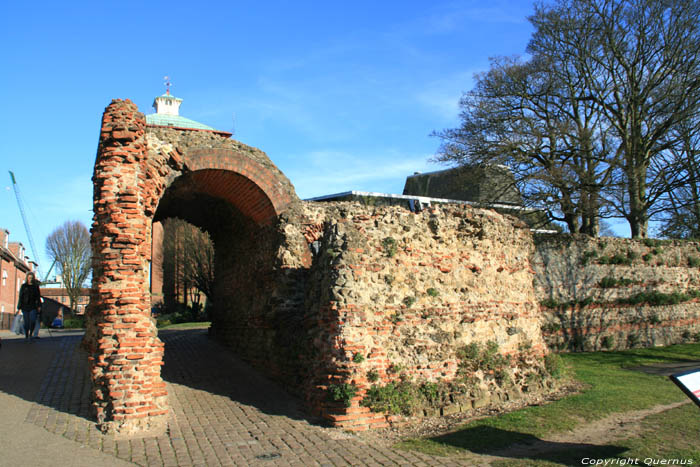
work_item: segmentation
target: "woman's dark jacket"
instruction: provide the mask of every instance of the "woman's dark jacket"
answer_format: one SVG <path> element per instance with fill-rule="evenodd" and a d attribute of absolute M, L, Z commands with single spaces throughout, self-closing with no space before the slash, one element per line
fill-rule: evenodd
<path fill-rule="evenodd" d="M 19 292 L 18 309 L 22 311 L 29 311 L 41 308 L 40 292 L 39 285 L 36 281 L 31 284 L 25 283 L 22 284 Z"/>

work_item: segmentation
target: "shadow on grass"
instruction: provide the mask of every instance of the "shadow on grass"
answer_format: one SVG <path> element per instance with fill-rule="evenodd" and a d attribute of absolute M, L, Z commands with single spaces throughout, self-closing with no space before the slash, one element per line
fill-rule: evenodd
<path fill-rule="evenodd" d="M 694 364 L 700 362 L 700 346 L 697 347 L 698 351 L 691 353 L 687 352 L 689 346 L 683 345 L 679 347 L 679 354 L 673 352 L 673 346 L 656 349 L 656 348 L 630 350 L 622 351 L 570 354 L 566 357 L 573 359 L 582 358 L 593 363 L 599 363 L 618 366 L 627 369 L 634 367 L 663 363 Z M 685 354 L 685 356 L 679 355 L 681 353 Z"/>
<path fill-rule="evenodd" d="M 480 454 L 526 460 L 548 461 L 570 465 L 580 465 L 583 458 L 603 459 L 619 457 L 628 448 L 612 445 L 600 445 L 579 443 L 554 442 L 542 440 L 533 435 L 485 426 L 477 426 L 429 439 L 444 446 L 463 449 Z"/>

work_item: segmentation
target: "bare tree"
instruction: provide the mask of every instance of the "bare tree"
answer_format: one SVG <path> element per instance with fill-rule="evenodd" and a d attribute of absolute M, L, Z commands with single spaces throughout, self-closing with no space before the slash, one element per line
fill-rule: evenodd
<path fill-rule="evenodd" d="M 526 62 L 516 58 L 492 59 L 491 68 L 487 73 L 477 75 L 476 89 L 464 95 L 460 102 L 462 126 L 434 134 L 444 140 L 436 157 L 438 161 L 463 165 L 480 165 L 503 164 L 510 168 L 525 203 L 546 210 L 551 219 L 564 222 L 570 232 L 581 232 L 596 236 L 603 207 L 600 190 L 611 177 L 613 167 L 606 127 L 589 102 L 579 99 L 583 91 L 580 83 L 570 70 L 553 74 L 551 62 L 535 58 Z"/>
<path fill-rule="evenodd" d="M 47 239 L 46 245 L 48 256 L 55 261 L 59 271 L 70 302 L 70 309 L 75 310 L 82 289 L 91 271 L 91 258 L 90 235 L 85 225 L 78 221 L 67 221 L 51 233 Z"/>
<path fill-rule="evenodd" d="M 506 163 L 513 171 L 525 200 L 548 210 L 551 217 L 566 223 L 570 231 L 597 235 L 599 218 L 611 216 L 623 217 L 628 221 L 633 237 L 647 237 L 648 220 L 668 207 L 669 194 L 687 185 L 696 174 L 678 167 L 674 153 L 682 142 L 678 126 L 698 114 L 700 97 L 700 2 L 687 0 L 557 0 L 552 4 L 539 4 L 531 19 L 535 32 L 527 49 L 532 58 L 527 62 L 511 59 L 494 59 L 488 73 L 478 75 L 475 89 L 462 98 L 462 127 L 437 133 L 444 140 L 436 159 L 441 161 L 462 164 Z"/>
<path fill-rule="evenodd" d="M 609 125 L 615 140 L 620 172 L 608 191 L 615 210 L 628 221 L 633 237 L 647 237 L 648 220 L 654 213 L 655 207 L 666 194 L 681 184 L 681 179 L 670 179 L 674 168 L 667 165 L 669 151 L 677 142 L 672 136 L 673 127 L 696 113 L 700 100 L 700 3 L 692 0 L 559 0 L 552 6 L 537 6 L 531 21 L 536 29 L 528 50 L 535 56 L 544 57 L 552 63 L 570 63 L 587 92 L 579 99 L 592 103 Z"/>
<path fill-rule="evenodd" d="M 183 220 L 171 217 L 164 222 L 163 257 L 164 281 L 172 284 L 174 294 L 178 299 L 182 298 L 185 302 L 189 299 L 195 303 L 199 303 L 199 292 L 211 300 L 214 280 L 214 248 L 208 234 Z"/>
<path fill-rule="evenodd" d="M 659 232 L 660 235 L 673 238 L 700 239 L 700 119 L 695 118 L 681 123 L 674 128 L 674 140 L 678 141 L 669 152 L 671 158 L 669 165 L 675 167 L 678 174 L 675 178 L 686 181 L 678 185 L 675 189 L 668 192 L 664 202 L 665 209 L 657 216 L 662 222 Z"/>

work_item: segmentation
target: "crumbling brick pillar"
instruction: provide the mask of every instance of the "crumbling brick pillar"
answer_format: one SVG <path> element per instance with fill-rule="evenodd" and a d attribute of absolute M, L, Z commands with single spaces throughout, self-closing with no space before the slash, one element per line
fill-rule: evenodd
<path fill-rule="evenodd" d="M 131 101 L 113 100 L 104 112 L 94 175 L 94 217 L 92 226 L 93 278 L 85 344 L 89 352 L 90 369 L 93 381 L 92 405 L 102 431 L 123 435 L 164 428 L 168 410 L 166 389 L 160 375 L 164 348 L 157 335 L 157 329 L 150 316 L 149 263 L 151 256 L 151 220 L 163 181 L 148 167 L 145 118 Z"/>

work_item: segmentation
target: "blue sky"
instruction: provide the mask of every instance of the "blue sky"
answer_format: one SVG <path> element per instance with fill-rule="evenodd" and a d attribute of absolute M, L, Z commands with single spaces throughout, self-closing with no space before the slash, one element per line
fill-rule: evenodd
<path fill-rule="evenodd" d="M 171 76 L 172 94 L 184 100 L 179 114 L 222 130 L 235 132 L 234 138 L 263 150 L 293 183 L 299 196 L 305 198 L 350 190 L 401 193 L 407 174 L 444 168 L 428 163 L 440 143 L 430 132 L 458 125 L 458 98 L 472 86 L 473 73 L 487 70 L 489 56 L 523 54 L 532 31 L 526 17 L 532 13 L 532 1 L 464 1 L 246 2 L 129 2 L 11 2 L 4 5 L 0 21 L 2 72 L 0 76 L 1 177 L 0 226 L 11 230 L 11 239 L 29 245 L 6 171 L 13 170 L 20 186 L 44 273 L 49 265 L 45 258 L 45 239 L 52 230 L 67 220 L 77 219 L 89 226 L 92 215 L 92 175 L 102 112 L 113 98 L 131 98 L 145 114 L 152 113 L 153 98 L 164 92 L 163 75 Z"/>

